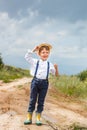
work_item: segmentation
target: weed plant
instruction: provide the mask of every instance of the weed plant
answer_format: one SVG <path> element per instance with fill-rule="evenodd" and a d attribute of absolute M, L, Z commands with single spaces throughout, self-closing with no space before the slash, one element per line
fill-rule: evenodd
<path fill-rule="evenodd" d="M 0 80 L 3 80 L 3 82 L 10 82 L 14 80 L 15 79 L 21 78 L 27 76 L 25 77 L 29 77 L 30 76 L 29 71 L 24 69 L 18 68 L 11 66 L 3 65 L 5 66 L 1 68 L 0 71 Z"/>
<path fill-rule="evenodd" d="M 63 75 L 58 78 L 54 77 L 56 78 L 51 77 L 51 82 L 55 88 L 56 87 L 58 90 L 58 91 L 68 96 L 80 97 L 79 98 L 81 97 L 82 98 L 87 98 L 87 82 L 83 81 L 85 82 L 81 81 L 80 80 L 77 76 L 69 76 Z"/>

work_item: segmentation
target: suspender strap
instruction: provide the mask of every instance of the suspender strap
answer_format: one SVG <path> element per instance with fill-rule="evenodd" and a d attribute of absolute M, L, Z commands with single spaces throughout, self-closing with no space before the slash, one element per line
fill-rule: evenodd
<path fill-rule="evenodd" d="M 46 79 L 48 79 L 49 73 L 49 69 L 50 65 L 48 61 L 47 63 L 47 74 Z"/>
<path fill-rule="evenodd" d="M 35 78 L 36 76 L 39 64 L 39 60 L 38 59 L 36 66 L 36 68 L 34 76 Z"/>
<path fill-rule="evenodd" d="M 48 61 L 47 63 L 47 72 L 46 79 L 48 79 L 49 73 L 49 69 L 50 65 Z M 36 66 L 36 68 L 34 76 L 35 78 L 36 76 L 39 64 L 39 60 L 38 59 Z"/>

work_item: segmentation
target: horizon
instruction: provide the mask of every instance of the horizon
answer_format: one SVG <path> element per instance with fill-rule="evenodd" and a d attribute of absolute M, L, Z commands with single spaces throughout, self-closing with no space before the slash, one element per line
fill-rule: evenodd
<path fill-rule="evenodd" d="M 69 74 L 65 73 L 59 73 L 59 75 L 60 75 L 72 76 L 73 75 L 74 76 L 79 74 L 84 71 L 87 71 L 87 67 L 86 69 L 82 70 L 77 73 L 72 73 L 74 74 L 69 73 L 71 74 L 67 73 Z M 23 67 L 17 66 L 9 64 L 3 64 L 5 65 L 18 68 L 28 70 L 30 71 L 28 66 L 27 68 Z"/>

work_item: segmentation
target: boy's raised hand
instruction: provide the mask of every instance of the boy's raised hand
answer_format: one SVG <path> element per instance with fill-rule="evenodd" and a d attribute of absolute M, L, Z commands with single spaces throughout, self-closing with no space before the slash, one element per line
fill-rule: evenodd
<path fill-rule="evenodd" d="M 39 48 L 39 46 L 37 46 L 31 51 L 33 52 L 37 52 Z"/>

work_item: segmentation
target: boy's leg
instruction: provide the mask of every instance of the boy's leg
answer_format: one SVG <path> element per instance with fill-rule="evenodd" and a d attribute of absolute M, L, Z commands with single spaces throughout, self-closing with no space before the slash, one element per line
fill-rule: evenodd
<path fill-rule="evenodd" d="M 43 81 L 41 86 L 40 86 L 38 98 L 38 104 L 37 109 L 36 113 L 37 111 L 36 116 L 36 123 L 37 125 L 41 125 L 42 124 L 40 120 L 41 116 L 41 112 L 43 111 L 44 103 L 45 98 L 47 93 L 48 87 L 48 81 Z"/>
<path fill-rule="evenodd" d="M 39 86 L 39 90 L 38 101 L 37 112 L 40 113 L 43 111 L 44 103 L 45 98 L 47 93 L 48 87 L 48 83 L 49 85 L 48 81 L 42 81 L 42 83 L 40 87 Z"/>
<path fill-rule="evenodd" d="M 31 86 L 30 99 L 28 110 L 27 118 L 24 122 L 25 125 L 33 123 L 32 122 L 32 115 L 35 108 L 35 106 L 37 98 L 37 86 L 35 85 L 35 81 L 33 80 L 32 79 Z"/>
<path fill-rule="evenodd" d="M 37 99 L 38 89 L 36 83 L 36 82 L 33 78 L 31 85 L 30 99 L 28 110 L 28 112 L 33 112 L 35 108 L 35 106 Z"/>

